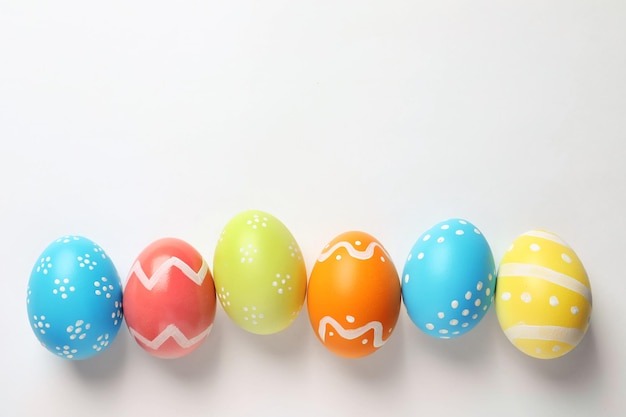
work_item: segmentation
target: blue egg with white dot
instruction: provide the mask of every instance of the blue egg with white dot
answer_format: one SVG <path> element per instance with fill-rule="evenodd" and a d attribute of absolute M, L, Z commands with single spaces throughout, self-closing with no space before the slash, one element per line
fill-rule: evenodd
<path fill-rule="evenodd" d="M 27 294 L 27 308 L 30 325 L 40 343 L 51 352 L 61 357 L 72 360 L 78 360 L 90 358 L 104 351 L 112 342 L 116 336 L 123 320 L 122 299 L 122 286 L 120 278 L 113 263 L 101 247 L 92 241 L 81 236 L 64 236 L 51 243 L 39 257 L 33 268 L 29 280 Z"/>
<path fill-rule="evenodd" d="M 409 317 L 420 330 L 433 337 L 443 339 L 451 339 L 467 333 L 479 323 L 493 302 L 496 282 L 496 269 L 492 253 L 488 243 L 481 231 L 467 220 L 453 218 L 437 224 L 422 234 L 413 246 L 406 261 L 402 276 L 402 295 Z"/>

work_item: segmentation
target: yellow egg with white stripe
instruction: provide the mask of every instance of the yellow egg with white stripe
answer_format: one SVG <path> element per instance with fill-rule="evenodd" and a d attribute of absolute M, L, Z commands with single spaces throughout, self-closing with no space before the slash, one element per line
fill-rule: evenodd
<path fill-rule="evenodd" d="M 588 328 L 592 307 L 592 299 L 590 283 L 584 267 L 575 252 L 561 238 L 550 232 L 539 230 L 532 230 L 521 235 L 515 240 L 501 261 L 498 272 L 495 302 L 496 312 L 501 328 L 509 340 L 520 350 L 530 356 L 542 359 L 550 359 L 562 356 L 576 347 L 583 338 Z"/>

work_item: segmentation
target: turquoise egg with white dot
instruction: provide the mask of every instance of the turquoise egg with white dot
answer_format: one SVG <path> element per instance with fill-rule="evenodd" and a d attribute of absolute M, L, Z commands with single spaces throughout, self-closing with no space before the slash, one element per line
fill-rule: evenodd
<path fill-rule="evenodd" d="M 406 260 L 402 275 L 402 298 L 412 322 L 421 330 L 432 337 L 443 339 L 451 339 L 467 333 L 479 323 L 493 303 L 496 280 L 496 269 L 492 252 L 486 239 L 480 230 L 467 220 L 455 218 L 438 223 L 422 234 L 414 244 Z"/>
<path fill-rule="evenodd" d="M 108 348 L 115 338 L 123 321 L 122 298 L 122 284 L 114 264 L 102 248 L 92 241 L 80 236 L 63 236 L 50 244 L 37 259 L 30 276 L 27 292 L 27 309 L 30 325 L 41 344 L 51 352 L 60 357 L 72 360 L 86 359 L 96 355 Z"/>

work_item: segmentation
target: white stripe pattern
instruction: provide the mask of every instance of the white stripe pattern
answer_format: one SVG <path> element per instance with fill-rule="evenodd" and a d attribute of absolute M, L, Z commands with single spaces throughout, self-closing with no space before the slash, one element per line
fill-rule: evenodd
<path fill-rule="evenodd" d="M 570 246 L 556 235 L 552 233 L 539 230 L 533 230 L 522 234 L 522 236 L 536 237 L 543 239 L 548 240 L 561 245 L 567 248 L 570 248 Z"/>
<path fill-rule="evenodd" d="M 189 339 L 179 330 L 177 326 L 173 324 L 169 324 L 161 333 L 151 340 L 146 338 L 134 329 L 129 327 L 130 333 L 139 341 L 148 347 L 154 350 L 158 349 L 170 338 L 174 339 L 179 346 L 186 349 L 191 347 L 207 337 L 212 329 L 212 324 L 210 325 L 204 330 L 197 335 Z"/>
<path fill-rule="evenodd" d="M 168 270 L 173 267 L 177 268 L 188 278 L 200 286 L 206 277 L 208 270 L 208 266 L 203 258 L 201 267 L 197 273 L 183 261 L 176 257 L 172 257 L 165 261 L 149 278 L 145 273 L 139 260 L 136 261 L 133 265 L 130 272 L 129 279 L 134 273 L 146 289 L 150 291 L 159 281 L 162 277 L 166 275 Z"/>
<path fill-rule="evenodd" d="M 579 329 L 566 327 L 554 326 L 519 325 L 518 325 L 509 328 L 504 331 L 505 335 L 511 340 L 522 339 L 526 339 L 552 341 L 566 343 L 575 346 L 581 341 L 585 333 Z"/>
<path fill-rule="evenodd" d="M 356 259 L 361 260 L 365 260 L 369 259 L 373 256 L 375 247 L 377 247 L 381 249 L 388 258 L 389 256 L 386 251 L 381 245 L 376 242 L 372 242 L 368 245 L 366 249 L 361 251 L 357 249 L 349 242 L 345 241 L 342 241 L 335 244 L 329 249 L 321 253 L 318 259 L 319 262 L 323 262 L 329 258 L 335 251 L 341 247 L 345 248 L 348 252 L 350 256 Z"/>
<path fill-rule="evenodd" d="M 538 278 L 563 287 L 577 293 L 585 298 L 591 302 L 591 289 L 579 281 L 568 275 L 560 273 L 551 269 L 537 265 L 518 263 L 505 263 L 500 266 L 498 273 L 498 280 L 509 278 L 527 277 Z"/>
<path fill-rule="evenodd" d="M 372 329 L 374 330 L 373 346 L 377 348 L 385 344 L 386 340 L 382 340 L 383 328 L 382 322 L 374 321 L 370 322 L 365 325 L 355 329 L 346 329 L 338 322 L 333 318 L 329 316 L 325 316 L 320 321 L 318 329 L 318 332 L 322 341 L 325 341 L 326 331 L 327 325 L 331 325 L 339 335 L 345 339 L 350 340 L 356 339 Z"/>

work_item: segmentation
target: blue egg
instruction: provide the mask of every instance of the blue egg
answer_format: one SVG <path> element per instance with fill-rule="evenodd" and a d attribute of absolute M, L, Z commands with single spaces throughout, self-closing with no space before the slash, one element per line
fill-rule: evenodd
<path fill-rule="evenodd" d="M 403 302 L 412 321 L 420 330 L 433 337 L 445 339 L 454 338 L 465 334 L 478 324 L 492 304 L 496 281 L 496 271 L 493 256 L 487 241 L 479 229 L 464 219 L 449 219 L 434 226 L 421 235 L 412 248 L 405 264 L 402 276 L 402 288 Z"/>
<path fill-rule="evenodd" d="M 105 350 L 115 338 L 123 320 L 121 280 L 112 262 L 100 246 L 88 239 L 77 236 L 65 236 L 56 240 L 45 249 L 36 262 L 30 276 L 27 294 L 27 310 L 31 327 L 39 340 L 49 351 L 63 358 L 77 360 L 89 358 Z"/>

